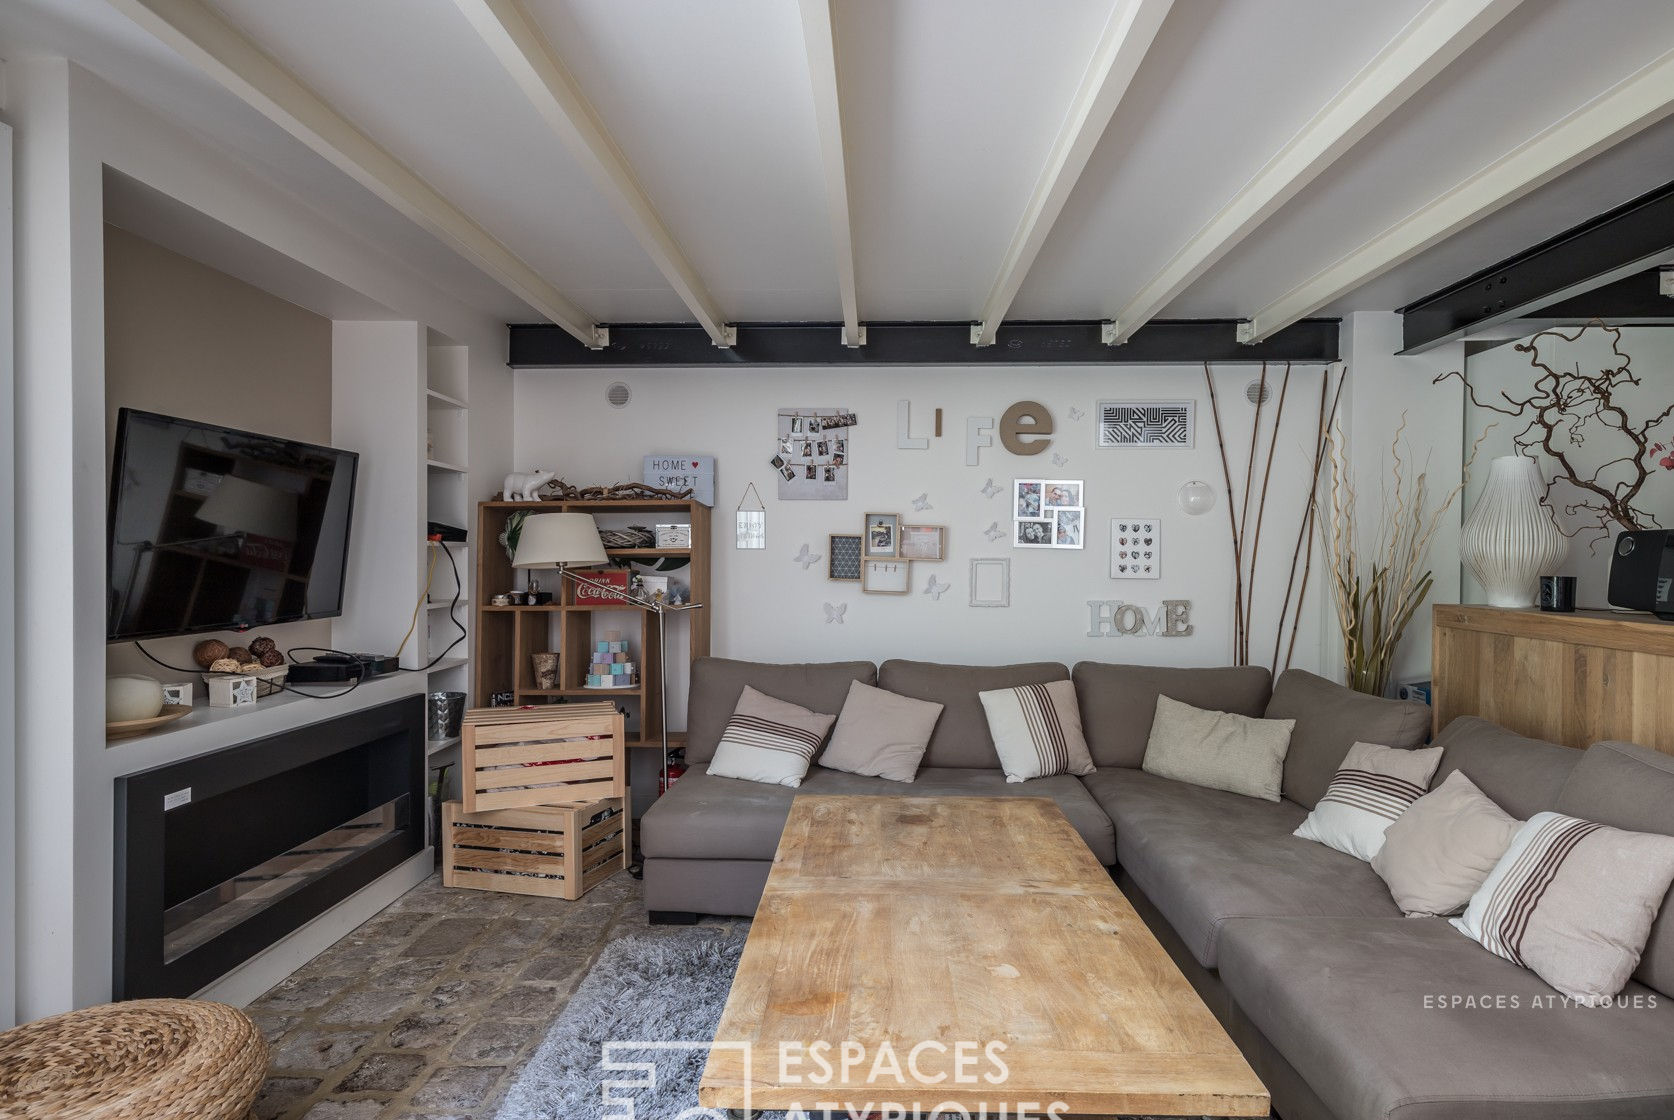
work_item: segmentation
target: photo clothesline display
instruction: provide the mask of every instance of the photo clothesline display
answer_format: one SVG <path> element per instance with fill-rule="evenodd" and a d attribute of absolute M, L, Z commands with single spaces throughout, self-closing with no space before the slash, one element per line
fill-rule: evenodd
<path fill-rule="evenodd" d="M 1085 527 L 1084 483 L 1080 480 L 1013 479 L 1013 548 L 1043 548 L 1080 549 L 1084 547 Z"/>
<path fill-rule="evenodd" d="M 778 409 L 775 452 L 768 461 L 778 475 L 778 497 L 782 500 L 846 500 L 848 493 L 848 470 L 850 463 L 850 431 L 859 422 L 855 413 L 842 409 L 804 409 Z"/>

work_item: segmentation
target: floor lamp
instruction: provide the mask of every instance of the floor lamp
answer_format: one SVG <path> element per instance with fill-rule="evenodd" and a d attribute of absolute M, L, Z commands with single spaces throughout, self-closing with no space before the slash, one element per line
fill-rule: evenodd
<path fill-rule="evenodd" d="M 657 620 L 662 754 L 662 789 L 667 789 L 669 769 L 666 636 L 665 621 L 667 614 L 703 608 L 703 604 L 672 605 L 658 600 L 635 597 L 619 588 L 579 574 L 575 569 L 597 567 L 610 562 L 593 516 L 582 511 L 531 514 L 522 522 L 512 562 L 514 569 L 556 569 L 560 577 L 560 589 L 564 579 L 608 592 L 611 599 L 619 599 L 622 605 L 652 613 Z"/>

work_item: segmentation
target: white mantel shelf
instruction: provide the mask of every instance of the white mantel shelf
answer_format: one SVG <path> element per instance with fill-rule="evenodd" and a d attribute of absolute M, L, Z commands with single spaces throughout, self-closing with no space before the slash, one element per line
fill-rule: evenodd
<path fill-rule="evenodd" d="M 215 708 L 199 703 L 191 714 L 158 731 L 141 736 L 108 742 L 104 757 L 109 778 L 127 775 L 353 712 L 426 690 L 424 673 L 400 672 L 374 678 L 339 696 L 345 684 L 298 686 L 326 694 L 330 698 L 308 697 L 289 691 L 258 701 L 253 707 Z"/>

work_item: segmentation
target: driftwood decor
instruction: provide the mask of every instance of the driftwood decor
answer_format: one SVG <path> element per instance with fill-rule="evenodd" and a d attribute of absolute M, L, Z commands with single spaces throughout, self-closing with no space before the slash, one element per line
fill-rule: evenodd
<path fill-rule="evenodd" d="M 1268 396 L 1268 364 L 1262 365 L 1250 435 L 1250 450 L 1242 475 L 1242 492 L 1234 486 L 1233 465 L 1228 455 L 1211 365 L 1205 362 L 1204 369 L 1216 439 L 1228 497 L 1227 507 L 1234 564 L 1234 665 L 1250 665 L 1260 547 L 1270 481 L 1292 377 L 1291 363 L 1285 363 L 1263 464 L 1259 454 L 1263 414 Z M 1308 482 L 1310 498 L 1299 521 L 1275 631 L 1270 666 L 1275 675 L 1291 665 L 1317 530 L 1317 487 L 1325 459 L 1329 431 L 1335 418 L 1347 372 L 1340 373 L 1333 390 L 1329 368 L 1322 374 L 1313 437 L 1314 450 Z M 1259 498 L 1256 494 L 1258 465 L 1260 470 Z"/>
<path fill-rule="evenodd" d="M 1639 504 L 1642 489 L 1658 470 L 1674 470 L 1674 451 L 1652 433 L 1674 414 L 1674 402 L 1638 421 L 1632 419 L 1622 398 L 1643 384 L 1632 368 L 1632 357 L 1621 348 L 1621 329 L 1597 319 L 1571 332 L 1555 329 L 1541 331 L 1514 347 L 1538 374 L 1527 396 L 1516 397 L 1502 391 L 1498 402 L 1480 400 L 1462 370 L 1438 375 L 1435 383 L 1458 377 L 1473 405 L 1526 423 L 1512 438 L 1518 453 L 1538 460 L 1543 456 L 1555 466 L 1544 492 L 1547 504 L 1564 512 L 1572 527 L 1558 526 L 1571 538 L 1590 532 L 1590 548 L 1611 536 L 1613 525 L 1627 530 L 1661 528 L 1657 518 Z M 1560 356 L 1562 347 L 1575 345 L 1594 330 L 1603 332 L 1610 346 L 1608 363 L 1595 373 L 1582 371 L 1581 360 L 1572 358 L 1573 368 Z"/>
<path fill-rule="evenodd" d="M 683 499 L 691 497 L 694 492 L 690 489 L 677 490 L 661 488 L 641 483 L 622 483 L 606 486 L 575 487 L 560 479 L 554 479 L 539 487 L 539 500 L 574 501 L 609 501 L 651 499 Z"/>

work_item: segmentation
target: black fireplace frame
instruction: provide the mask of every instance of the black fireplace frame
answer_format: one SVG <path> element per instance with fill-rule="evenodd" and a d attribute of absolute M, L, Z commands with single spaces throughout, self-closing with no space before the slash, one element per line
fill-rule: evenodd
<path fill-rule="evenodd" d="M 418 694 L 116 779 L 115 786 L 115 888 L 113 990 L 115 999 L 189 996 L 236 968 L 352 894 L 425 849 L 425 754 L 423 697 Z M 391 737 L 399 737 L 399 773 L 387 776 L 403 805 L 399 830 L 175 959 L 166 960 L 164 944 L 165 796 L 190 786 L 192 801 L 199 802 Z"/>

